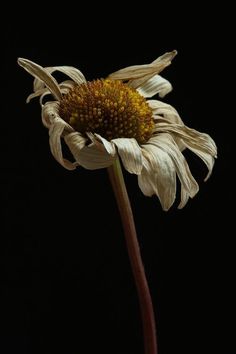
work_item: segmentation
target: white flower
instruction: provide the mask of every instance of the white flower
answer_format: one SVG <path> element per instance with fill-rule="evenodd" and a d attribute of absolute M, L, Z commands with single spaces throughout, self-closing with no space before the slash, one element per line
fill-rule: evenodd
<path fill-rule="evenodd" d="M 208 168 L 209 172 L 205 180 L 211 175 L 217 151 L 215 143 L 209 135 L 199 132 L 184 125 L 176 110 L 171 106 L 159 100 L 145 100 L 157 94 L 162 97 L 172 90 L 172 85 L 158 74 L 170 64 L 177 52 L 173 51 L 165 54 L 149 64 L 132 66 L 117 71 L 109 75 L 107 79 L 95 80 L 89 83 L 78 69 L 67 66 L 47 67 L 43 68 L 29 60 L 20 58 L 17 62 L 34 77 L 34 91 L 27 99 L 27 103 L 34 97 L 39 96 L 42 110 L 42 122 L 49 130 L 49 140 L 51 152 L 57 161 L 67 169 L 72 170 L 80 165 L 87 169 L 96 169 L 108 167 L 114 163 L 119 155 L 127 172 L 138 175 L 139 187 L 146 196 L 157 195 L 164 210 L 168 210 L 175 201 L 176 191 L 176 174 L 181 182 L 181 201 L 178 208 L 184 207 L 190 197 L 194 197 L 199 188 L 182 153 L 185 148 L 189 149 L 201 158 Z M 61 141 L 62 137 L 68 146 L 74 158 L 73 163 L 63 157 Z M 67 75 L 70 79 L 59 84 L 52 75 L 55 71 L 59 71 Z M 43 98 L 50 93 L 56 99 L 43 104 Z"/>

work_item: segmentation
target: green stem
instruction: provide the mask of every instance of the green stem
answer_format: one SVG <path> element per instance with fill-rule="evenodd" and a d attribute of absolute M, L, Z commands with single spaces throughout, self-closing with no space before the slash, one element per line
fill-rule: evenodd
<path fill-rule="evenodd" d="M 116 199 L 121 217 L 126 240 L 127 247 L 132 269 L 136 285 L 141 311 L 143 326 L 145 354 L 157 354 L 157 347 L 156 336 L 155 321 L 152 301 L 143 265 L 136 233 L 135 225 L 132 211 L 124 180 L 119 160 L 118 158 L 112 166 L 108 167 L 108 171 L 110 179 Z"/>

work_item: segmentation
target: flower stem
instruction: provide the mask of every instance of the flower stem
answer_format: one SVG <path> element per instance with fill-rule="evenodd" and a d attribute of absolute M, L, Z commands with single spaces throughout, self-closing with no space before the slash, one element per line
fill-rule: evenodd
<path fill-rule="evenodd" d="M 155 323 L 152 301 L 143 265 L 138 242 L 133 215 L 123 176 L 121 167 L 118 157 L 112 166 L 108 167 L 108 171 L 110 179 L 117 202 L 122 221 L 129 256 L 137 290 L 141 311 L 143 326 L 145 354 L 157 354 L 157 347 Z"/>

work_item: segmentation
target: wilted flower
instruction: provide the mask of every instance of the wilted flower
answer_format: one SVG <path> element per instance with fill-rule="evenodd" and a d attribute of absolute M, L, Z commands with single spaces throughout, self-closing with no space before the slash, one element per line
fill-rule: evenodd
<path fill-rule="evenodd" d="M 177 52 L 173 51 L 165 54 L 149 64 L 132 66 L 119 70 L 111 74 L 105 79 L 101 79 L 88 82 L 78 69 L 68 66 L 42 67 L 26 59 L 18 58 L 18 63 L 34 77 L 34 92 L 28 97 L 27 102 L 34 97 L 40 96 L 43 123 L 49 130 L 49 141 L 52 154 L 59 163 L 67 169 L 72 170 L 80 165 L 87 169 L 97 169 L 111 166 L 120 155 L 124 167 L 128 172 L 138 175 L 139 187 L 146 196 L 157 195 L 164 210 L 168 210 L 175 201 L 176 191 L 176 174 L 181 182 L 181 201 L 178 208 L 184 207 L 190 197 L 194 197 L 199 188 L 182 153 L 185 148 L 189 149 L 201 158 L 208 168 L 209 172 L 205 180 L 210 176 L 216 155 L 216 145 L 209 135 L 196 131 L 185 126 L 176 110 L 170 105 L 158 100 L 149 100 L 156 94 L 163 98 L 172 88 L 171 84 L 158 74 L 170 64 Z M 68 146 L 74 158 L 74 163 L 63 157 L 61 141 L 62 137 Z M 52 75 L 55 71 L 59 71 L 67 75 L 70 79 L 59 84 Z M 43 99 L 47 94 L 52 94 L 56 100 L 43 104 Z"/>

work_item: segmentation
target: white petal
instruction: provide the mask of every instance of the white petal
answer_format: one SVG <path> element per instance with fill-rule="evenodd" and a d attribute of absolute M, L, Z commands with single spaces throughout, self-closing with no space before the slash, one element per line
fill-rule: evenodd
<path fill-rule="evenodd" d="M 174 51 L 170 52 L 168 52 L 158 58 L 151 63 L 150 66 L 154 66 L 155 67 L 155 71 L 150 70 L 150 73 L 141 77 L 135 79 L 131 79 L 128 83 L 128 85 L 136 89 L 145 83 L 146 81 L 151 79 L 154 75 L 158 74 L 164 69 L 171 64 L 172 59 L 176 56 L 177 52 L 175 49 Z"/>
<path fill-rule="evenodd" d="M 38 91 L 31 94 L 27 97 L 26 102 L 27 103 L 29 103 L 31 100 L 32 99 L 36 97 L 44 95 L 42 96 L 44 96 L 48 94 L 52 94 L 51 93 L 48 89 L 44 87 L 43 89 L 38 90 Z"/>
<path fill-rule="evenodd" d="M 84 76 L 81 72 L 81 71 L 73 67 L 67 66 L 56 66 L 54 67 L 45 67 L 44 69 L 47 73 L 51 74 L 56 71 L 62 72 L 63 73 L 69 77 L 76 83 L 79 85 L 85 82 L 86 82 L 86 80 Z M 37 79 L 35 79 L 34 82 L 34 91 L 37 91 L 43 88 L 44 86 L 43 82 Z"/>
<path fill-rule="evenodd" d="M 115 156 L 116 154 L 116 150 L 114 144 L 111 143 L 101 136 L 99 134 L 95 133 L 94 135 L 104 146 L 106 150 L 110 155 Z"/>
<path fill-rule="evenodd" d="M 87 139 L 82 136 L 79 132 L 73 132 L 65 135 L 64 139 L 72 154 L 76 161 L 77 161 L 77 158 L 82 148 L 84 148 L 86 143 Z"/>
<path fill-rule="evenodd" d="M 57 100 L 61 100 L 61 92 L 58 84 L 56 80 L 45 69 L 39 65 L 29 60 L 23 58 L 19 58 L 17 63 L 21 66 L 28 72 L 38 80 L 39 80 L 44 83 L 42 89 L 45 85 L 50 90 L 52 94 Z"/>
<path fill-rule="evenodd" d="M 172 86 L 169 81 L 165 79 L 161 76 L 160 75 L 156 75 L 154 76 L 142 84 L 137 90 L 142 96 L 147 97 L 151 97 L 157 94 L 158 93 L 160 97 L 163 97 L 172 90 Z"/>
<path fill-rule="evenodd" d="M 121 69 L 115 72 L 111 73 L 108 77 L 114 80 L 130 80 L 135 78 L 139 78 L 147 75 L 154 74 L 156 70 L 156 68 L 154 65 L 150 64 L 146 64 L 142 65 L 136 65 L 127 67 L 123 69 Z"/>
<path fill-rule="evenodd" d="M 141 149 L 136 140 L 132 138 L 116 138 L 118 139 L 113 139 L 112 142 L 117 146 L 119 155 L 120 155 L 123 164 L 126 170 L 130 173 L 137 174 L 138 176 L 141 172 L 143 164 L 143 161 Z"/>
<path fill-rule="evenodd" d="M 44 105 L 42 107 L 42 121 L 44 125 L 48 128 L 56 121 L 61 120 L 64 126 L 64 129 L 62 133 L 62 137 L 63 136 L 68 133 L 74 132 L 74 130 L 68 123 L 61 119 L 58 113 L 58 111 L 59 103 L 54 101 L 49 101 Z"/>
<path fill-rule="evenodd" d="M 153 111 L 154 117 L 157 115 L 158 116 L 162 116 L 170 123 L 184 124 L 175 108 L 170 105 L 165 103 L 158 100 L 148 100 L 147 102 Z"/>
<path fill-rule="evenodd" d="M 140 176 L 138 176 L 139 185 L 142 190 L 148 190 L 145 184 L 150 184 L 149 190 L 153 190 L 158 197 L 161 203 L 163 210 L 167 210 L 171 207 L 174 202 L 176 193 L 176 173 L 174 165 L 171 159 L 168 154 L 157 147 L 152 145 L 143 145 L 143 156 L 146 160 L 146 163 L 149 163 L 149 170 L 145 169 L 145 163 L 142 171 Z M 142 176 L 144 171 L 146 178 L 148 175 L 148 179 L 145 182 Z"/>
<path fill-rule="evenodd" d="M 182 185 L 181 187 L 181 200 L 178 206 L 178 209 L 182 209 L 187 203 L 189 199 L 189 195 L 183 187 Z"/>
<path fill-rule="evenodd" d="M 208 173 L 204 180 L 205 181 L 209 178 L 212 172 L 214 166 L 215 160 L 210 154 L 203 151 L 202 152 L 200 148 L 192 147 L 190 141 L 187 145 L 186 143 L 186 147 L 194 153 L 203 160 L 207 167 L 209 172 Z"/>
<path fill-rule="evenodd" d="M 47 102 L 42 108 L 42 121 L 45 127 L 46 126 L 48 128 L 50 127 L 58 115 L 58 109 L 59 105 L 58 102 L 52 101 L 51 102 Z"/>
<path fill-rule="evenodd" d="M 210 176 L 214 164 L 214 160 L 217 156 L 217 149 L 214 141 L 208 134 L 202 133 L 183 125 L 167 124 L 161 123 L 156 125 L 155 132 L 167 132 L 182 139 L 183 142 L 187 148 L 188 148 L 200 157 L 207 166 L 209 170 L 209 172 L 205 180 Z"/>
<path fill-rule="evenodd" d="M 152 179 L 153 173 L 151 165 L 148 160 L 144 157 L 143 158 L 143 167 L 142 171 L 140 175 L 138 175 L 138 183 L 141 190 L 145 196 L 149 196 L 150 197 L 155 194 L 156 194 L 155 189 L 156 189 L 155 184 L 155 180 L 153 177 Z"/>
<path fill-rule="evenodd" d="M 180 151 L 177 145 L 174 140 L 170 134 L 160 134 L 155 137 L 151 138 L 148 142 L 148 144 L 151 144 L 166 152 L 172 160 L 175 167 L 176 172 L 181 183 L 181 188 L 183 192 L 183 198 L 187 197 L 187 201 L 189 196 L 192 198 L 195 196 L 199 189 L 199 187 L 196 181 L 192 175 L 186 160 Z M 184 202 L 182 199 L 182 203 Z"/>
<path fill-rule="evenodd" d="M 43 98 L 47 95 L 50 95 L 51 93 L 43 84 L 44 88 L 39 89 L 35 92 L 31 94 L 27 97 L 26 103 L 28 103 L 34 98 L 40 96 L 40 103 L 41 107 L 43 105 L 42 102 Z M 75 85 L 73 81 L 68 80 L 59 84 L 60 89 L 62 94 L 66 94 L 70 89 L 74 87 L 74 85 Z"/>
<path fill-rule="evenodd" d="M 175 51 L 164 54 L 163 56 L 162 56 L 158 58 L 150 64 L 138 65 L 130 66 L 119 70 L 109 75 L 110 78 L 116 80 L 132 80 L 132 84 L 131 86 L 135 88 L 139 87 L 141 84 L 160 72 L 167 66 L 170 65 L 172 58 L 178 53 Z"/>
<path fill-rule="evenodd" d="M 59 84 L 59 85 L 61 89 L 69 89 L 67 90 L 74 88 L 75 84 L 75 82 L 71 80 L 66 80 L 62 82 Z"/>
<path fill-rule="evenodd" d="M 73 163 L 63 158 L 61 142 L 61 138 L 64 131 L 65 127 L 67 124 L 65 121 L 60 118 L 56 117 L 51 125 L 49 129 L 49 140 L 51 151 L 55 159 L 64 167 L 69 170 L 72 170 L 76 168 L 77 164 L 78 163 Z"/>
<path fill-rule="evenodd" d="M 105 168 L 113 164 L 117 156 L 113 156 L 108 153 L 105 148 L 103 144 L 97 141 L 93 141 L 90 145 L 86 146 L 79 151 L 74 156 L 79 164 L 85 168 L 90 170 L 94 170 L 98 169 Z"/>

